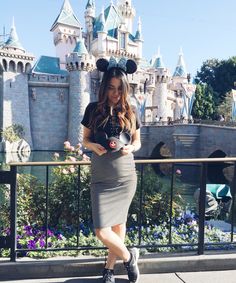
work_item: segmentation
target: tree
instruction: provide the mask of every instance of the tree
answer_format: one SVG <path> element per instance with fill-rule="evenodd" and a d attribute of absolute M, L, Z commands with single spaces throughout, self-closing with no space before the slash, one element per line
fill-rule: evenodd
<path fill-rule="evenodd" d="M 232 93 L 230 92 L 228 92 L 225 97 L 224 101 L 218 106 L 217 111 L 219 115 L 224 115 L 226 121 L 230 121 L 232 114 Z"/>
<path fill-rule="evenodd" d="M 213 59 L 205 61 L 202 66 L 200 70 L 197 74 L 195 78 L 196 83 L 204 83 L 210 86 L 214 90 L 213 94 L 214 100 L 217 106 L 221 104 L 224 100 L 226 93 L 230 91 L 234 86 L 235 81 L 236 83 L 236 57 L 232 57 L 227 60 L 223 60 L 219 61 L 218 59 Z"/>
<path fill-rule="evenodd" d="M 198 84 L 196 87 L 195 96 L 195 100 L 193 105 L 192 114 L 194 118 L 201 119 L 214 119 L 216 114 L 216 111 L 214 99 L 213 100 L 214 93 L 212 88 L 206 84 Z"/>

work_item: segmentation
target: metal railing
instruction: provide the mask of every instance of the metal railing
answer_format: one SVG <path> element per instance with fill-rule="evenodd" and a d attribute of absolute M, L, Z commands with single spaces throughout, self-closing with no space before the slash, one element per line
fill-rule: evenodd
<path fill-rule="evenodd" d="M 142 221 L 145 190 L 144 183 L 144 168 L 151 164 L 151 166 L 169 164 L 171 169 L 170 188 L 169 234 L 168 244 L 162 245 L 156 245 L 156 247 L 167 247 L 190 246 L 196 247 L 197 254 L 201 255 L 204 253 L 206 244 L 215 246 L 220 245 L 229 244 L 234 247 L 236 244 L 234 241 L 234 214 L 235 204 L 236 182 L 236 158 L 200 158 L 196 159 L 178 159 L 144 160 L 135 160 L 136 166 L 139 172 L 139 180 L 140 184 L 139 197 L 138 233 L 138 247 L 153 247 L 154 244 L 148 245 L 142 244 Z M 231 224 L 230 241 L 226 243 L 222 242 L 212 243 L 205 243 L 205 206 L 207 177 L 207 171 L 208 165 L 213 163 L 230 163 L 233 168 L 233 174 L 231 184 L 232 201 L 231 216 Z M 181 244 L 172 243 L 172 215 L 174 191 L 174 178 L 176 166 L 185 165 L 189 165 L 194 164 L 200 168 L 199 183 L 200 190 L 199 203 L 198 239 L 198 243 L 191 243 Z M 90 165 L 90 161 L 81 161 L 77 162 L 37 162 L 15 163 L 10 163 L 10 171 L 0 171 L 0 184 L 10 184 L 10 236 L 0 237 L 0 248 L 10 248 L 10 261 L 16 261 L 17 257 L 17 253 L 24 251 L 28 252 L 33 251 L 85 250 L 98 249 L 104 249 L 104 247 L 81 246 L 79 239 L 79 222 L 77 229 L 77 244 L 75 247 L 55 248 L 50 248 L 46 245 L 46 248 L 34 249 L 21 249 L 17 248 L 17 169 L 23 166 L 45 166 L 46 170 L 46 199 L 45 197 L 46 207 L 45 226 L 48 227 L 48 200 L 49 178 L 49 167 L 74 165 L 72 166 L 77 166 L 78 182 L 77 181 L 78 196 L 78 215 L 80 212 L 80 198 L 79 200 L 81 186 L 80 173 L 81 167 Z M 46 232 L 46 243 L 47 243 L 48 236 Z"/>

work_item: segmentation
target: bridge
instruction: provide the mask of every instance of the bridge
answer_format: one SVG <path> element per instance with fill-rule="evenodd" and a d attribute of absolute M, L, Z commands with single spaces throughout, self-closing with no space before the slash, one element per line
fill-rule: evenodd
<path fill-rule="evenodd" d="M 235 144 L 236 136 L 236 127 L 232 127 L 224 125 L 221 126 L 217 125 L 193 124 L 175 124 L 171 125 L 149 124 L 151 125 L 141 127 L 141 134 L 142 146 L 141 150 L 137 152 L 136 157 L 149 158 L 165 158 L 169 157 L 174 158 L 196 158 L 219 157 L 231 157 L 236 156 L 236 148 Z"/>

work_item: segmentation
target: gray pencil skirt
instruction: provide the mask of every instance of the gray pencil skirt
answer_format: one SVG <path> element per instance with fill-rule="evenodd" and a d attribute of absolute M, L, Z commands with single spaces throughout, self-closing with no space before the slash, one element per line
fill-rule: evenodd
<path fill-rule="evenodd" d="M 90 190 L 92 206 L 92 215 L 94 228 L 98 228 L 111 227 L 115 225 L 125 223 L 127 218 L 129 207 L 136 191 L 137 179 L 133 154 L 123 155 L 119 152 L 115 152 L 113 153 L 109 152 L 101 156 L 99 156 L 94 153 L 91 159 L 91 190 Z"/>

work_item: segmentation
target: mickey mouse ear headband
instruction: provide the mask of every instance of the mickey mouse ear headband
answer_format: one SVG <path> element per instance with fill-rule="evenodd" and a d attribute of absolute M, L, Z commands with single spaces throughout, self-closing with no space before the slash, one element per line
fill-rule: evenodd
<path fill-rule="evenodd" d="M 127 59 L 123 57 L 117 62 L 117 60 L 113 57 L 111 57 L 109 61 L 107 59 L 103 58 L 98 59 L 96 63 L 97 69 L 102 72 L 106 72 L 110 70 L 112 68 L 118 68 L 122 70 L 127 74 L 132 74 L 137 70 L 137 66 L 136 62 L 130 59 L 127 60 Z"/>

